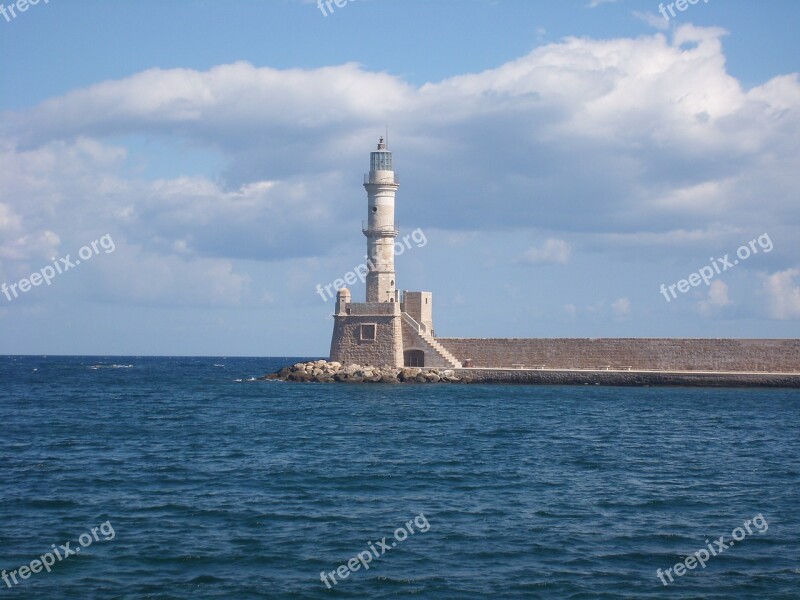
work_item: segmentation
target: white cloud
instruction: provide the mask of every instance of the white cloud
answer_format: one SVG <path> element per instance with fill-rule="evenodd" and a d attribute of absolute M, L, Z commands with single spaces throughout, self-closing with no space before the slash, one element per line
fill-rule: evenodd
<path fill-rule="evenodd" d="M 709 314 L 731 304 L 729 297 L 729 286 L 721 280 L 714 280 L 709 285 L 707 297 L 703 300 L 699 301 L 696 305 L 697 310 L 702 314 Z"/>
<path fill-rule="evenodd" d="M 624 318 L 630 314 L 631 306 L 631 301 L 627 298 L 620 298 L 612 302 L 611 307 L 613 313 L 616 318 Z"/>
<path fill-rule="evenodd" d="M 721 279 L 711 282 L 708 295 L 708 302 L 713 306 L 724 306 L 730 303 L 728 295 L 728 287 Z"/>
<path fill-rule="evenodd" d="M 536 264 L 567 264 L 572 250 L 566 240 L 580 234 L 583 247 L 600 254 L 622 249 L 632 257 L 669 247 L 675 255 L 703 245 L 722 248 L 756 228 L 778 233 L 786 248 L 800 240 L 796 214 L 797 174 L 800 170 L 800 82 L 797 74 L 784 75 L 748 90 L 726 72 L 721 29 L 684 25 L 671 34 L 607 40 L 572 38 L 540 47 L 518 59 L 480 73 L 470 73 L 416 87 L 391 74 L 370 72 L 354 63 L 316 69 L 276 69 L 235 62 L 204 71 L 155 69 L 74 91 L 27 110 L 3 114 L 0 147 L 4 176 L 0 181 L 0 255 L 4 274 L 23 270 L 53 251 L 70 251 L 103 234 L 177 269 L 193 263 L 196 280 L 180 282 L 213 303 L 221 300 L 194 286 L 209 274 L 246 296 L 246 273 L 235 260 L 275 261 L 324 255 L 352 240 L 353 224 L 362 218 L 363 194 L 357 174 L 365 169 L 366 152 L 390 120 L 401 186 L 398 197 L 399 225 L 423 225 L 456 239 L 476 231 L 533 230 L 547 241 L 526 251 L 522 260 Z M 164 140 L 174 148 L 209 151 L 220 157 L 217 170 L 172 168 L 168 157 L 157 176 L 148 176 L 148 167 L 164 158 L 120 141 L 133 137 Z M 140 286 L 147 282 L 113 280 L 119 285 Z M 144 291 L 130 297 L 155 301 Z"/>
<path fill-rule="evenodd" d="M 665 30 L 669 29 L 669 22 L 662 16 L 649 12 L 633 11 L 633 16 L 637 19 L 656 29 Z"/>
<path fill-rule="evenodd" d="M 800 268 L 791 268 L 765 277 L 763 283 L 763 290 L 767 299 L 767 310 L 770 317 L 781 320 L 790 320 L 800 318 L 800 282 L 794 281 L 800 274 Z"/>
<path fill-rule="evenodd" d="M 571 246 L 564 240 L 551 238 L 546 240 L 540 248 L 531 247 L 522 255 L 521 260 L 529 264 L 568 264 L 571 253 Z"/>
<path fill-rule="evenodd" d="M 115 238 L 116 250 L 111 254 L 99 256 L 92 261 L 93 273 L 81 272 L 85 290 L 90 290 L 91 299 L 154 306 L 191 306 L 236 307 L 242 304 L 252 282 L 247 274 L 237 273 L 231 261 L 211 258 L 187 258 L 175 256 L 168 256 L 126 243 Z"/>

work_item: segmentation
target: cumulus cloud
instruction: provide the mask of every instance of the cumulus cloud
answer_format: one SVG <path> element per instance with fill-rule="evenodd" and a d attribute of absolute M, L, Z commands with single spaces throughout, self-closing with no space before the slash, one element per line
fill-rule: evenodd
<path fill-rule="evenodd" d="M 669 22 L 662 16 L 651 12 L 633 11 L 632 14 L 637 19 L 656 29 L 665 30 L 669 28 Z"/>
<path fill-rule="evenodd" d="M 631 301 L 627 298 L 620 298 L 612 302 L 611 306 L 612 312 L 616 318 L 623 318 L 629 315 L 631 310 Z"/>
<path fill-rule="evenodd" d="M 523 255 L 521 260 L 529 264 L 568 264 L 571 253 L 571 246 L 564 240 L 551 238 L 546 240 L 540 248 L 532 247 L 527 250 Z"/>
<path fill-rule="evenodd" d="M 763 283 L 763 290 L 767 299 L 767 309 L 770 317 L 781 320 L 790 320 L 800 318 L 800 282 L 795 280 L 800 274 L 800 268 L 791 268 L 765 277 Z"/>
<path fill-rule="evenodd" d="M 708 290 L 707 297 L 696 304 L 697 310 L 703 314 L 710 314 L 732 303 L 729 298 L 729 288 L 727 284 L 721 280 L 715 280 L 710 283 Z"/>
<path fill-rule="evenodd" d="M 389 120 L 401 183 L 398 206 L 399 225 L 416 220 L 444 232 L 523 230 L 546 232 L 547 240 L 524 253 L 524 262 L 566 264 L 570 259 L 569 235 L 580 234 L 598 251 L 645 251 L 654 245 L 686 252 L 687 240 L 737 239 L 755 222 L 791 241 L 800 238 L 796 216 L 796 173 L 800 171 L 800 84 L 797 74 L 787 74 L 747 90 L 726 71 L 721 29 L 683 25 L 670 34 L 607 40 L 568 38 L 487 71 L 460 75 L 420 86 L 352 64 L 310 69 L 277 69 L 240 62 L 202 70 L 157 68 L 73 91 L 26 110 L 4 113 L 0 130 L 0 157 L 5 169 L 0 185 L 0 255 L 3 273 L 16 271 L 50 253 L 68 251 L 106 233 L 175 269 L 187 267 L 194 279 L 178 283 L 214 303 L 216 285 L 247 291 L 247 276 L 236 260 L 276 261 L 325 255 L 351 237 L 353 220 L 362 218 L 363 192 L 354 174 L 366 169 L 366 152 Z M 189 169 L 158 163 L 158 176 L 149 175 L 157 158 L 128 140 L 133 138 L 167 144 L 174 154 L 209 152 L 220 158 L 214 167 Z M 148 269 L 139 269 L 117 285 L 143 286 Z M 141 289 L 130 297 L 156 301 Z"/>
<path fill-rule="evenodd" d="M 153 69 L 123 80 L 105 82 L 52 99 L 29 111 L 11 116 L 11 131 L 22 148 L 52 140 L 132 134 L 170 136 L 221 152 L 230 161 L 222 180 L 231 186 L 337 170 L 343 178 L 363 162 L 364 142 L 390 118 L 404 149 L 397 162 L 420 179 L 414 205 L 427 207 L 437 225 L 460 229 L 482 220 L 496 226 L 544 224 L 563 229 L 673 228 L 681 224 L 706 225 L 719 210 L 730 210 L 748 199 L 747 192 L 797 156 L 790 154 L 772 164 L 758 163 L 757 153 L 780 139 L 791 145 L 786 127 L 797 127 L 796 97 L 800 88 L 795 75 L 746 92 L 725 70 L 720 30 L 682 26 L 670 41 L 664 36 L 599 41 L 573 38 L 538 48 L 529 55 L 483 73 L 458 76 L 417 89 L 390 75 L 368 72 L 353 64 L 310 70 L 280 70 L 238 63 L 203 71 Z M 453 191 L 453 181 L 438 179 L 444 156 L 461 170 L 456 185 L 465 207 L 455 217 L 446 205 L 427 201 Z M 505 211 L 487 211 L 482 208 L 502 173 Z M 538 211 L 527 211 L 531 197 L 536 200 Z M 563 206 L 579 209 L 567 215 Z"/>
<path fill-rule="evenodd" d="M 49 230 L 27 232 L 23 229 L 21 216 L 6 204 L 0 203 L 0 259 L 11 261 L 28 261 L 35 258 L 46 259 L 53 255 L 59 245 L 60 239 L 55 233 Z"/>

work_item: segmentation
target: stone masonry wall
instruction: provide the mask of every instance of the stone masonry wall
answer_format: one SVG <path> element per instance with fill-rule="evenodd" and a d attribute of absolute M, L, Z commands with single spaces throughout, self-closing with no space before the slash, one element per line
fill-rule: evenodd
<path fill-rule="evenodd" d="M 405 291 L 403 297 L 402 310 L 410 315 L 413 319 L 427 327 L 429 331 L 433 328 L 432 305 L 432 294 L 429 292 L 417 292 Z"/>
<path fill-rule="evenodd" d="M 470 358 L 472 367 L 507 368 L 521 364 L 526 368 L 544 367 L 550 369 L 595 369 L 609 367 L 617 369 L 630 367 L 635 370 L 782 372 L 800 372 L 800 339 L 687 339 L 609 338 L 587 339 L 554 338 L 528 339 L 491 339 L 437 338 L 437 340 L 463 363 Z"/>
<path fill-rule="evenodd" d="M 397 315 L 338 315 L 334 317 L 335 321 L 332 339 L 330 356 L 330 360 L 344 364 L 403 366 L 401 317 Z M 360 340 L 360 324 L 377 324 L 376 333 L 376 339 L 372 341 Z"/>
<path fill-rule="evenodd" d="M 407 323 L 403 321 L 402 326 L 404 350 L 422 350 L 425 356 L 424 359 L 425 367 L 448 368 L 449 364 L 420 336 L 418 332 Z"/>
<path fill-rule="evenodd" d="M 709 387 L 761 387 L 800 388 L 800 373 L 792 374 L 764 373 L 699 373 L 603 371 L 557 371 L 512 369 L 506 370 L 461 369 L 455 371 L 456 376 L 471 383 L 542 385 L 587 385 L 620 386 L 686 386 Z"/>

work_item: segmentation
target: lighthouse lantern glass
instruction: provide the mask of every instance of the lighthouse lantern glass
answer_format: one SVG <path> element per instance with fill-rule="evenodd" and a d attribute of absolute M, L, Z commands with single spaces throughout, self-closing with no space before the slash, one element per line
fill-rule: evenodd
<path fill-rule="evenodd" d="M 370 171 L 392 171 L 392 153 L 387 151 L 385 152 L 379 151 L 371 153 L 371 164 Z"/>

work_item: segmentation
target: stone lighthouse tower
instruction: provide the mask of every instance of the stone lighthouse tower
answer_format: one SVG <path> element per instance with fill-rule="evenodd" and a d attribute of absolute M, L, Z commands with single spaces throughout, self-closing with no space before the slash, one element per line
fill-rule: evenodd
<path fill-rule="evenodd" d="M 380 138 L 377 150 L 370 152 L 370 171 L 365 175 L 364 184 L 368 198 L 368 219 L 362 222 L 362 231 L 367 239 L 367 264 L 362 266 L 366 272 L 366 302 L 353 302 L 350 289 L 338 287 L 330 354 L 331 360 L 347 365 L 351 364 L 400 367 L 404 366 L 461 367 L 459 360 L 436 340 L 433 334 L 432 293 L 405 291 L 401 300 L 397 291 L 395 268 L 395 240 L 398 235 L 394 220 L 395 198 L 399 185 L 394 172 L 392 155 L 384 139 Z"/>
<path fill-rule="evenodd" d="M 365 176 L 364 184 L 368 197 L 368 218 L 361 228 L 367 239 L 368 272 L 366 279 L 366 303 L 400 302 L 396 287 L 396 279 L 394 262 L 395 252 L 395 238 L 399 235 L 394 222 L 395 204 L 395 195 L 399 185 L 393 169 L 392 156 L 383 137 L 381 137 L 377 149 L 370 154 L 370 171 Z"/>

